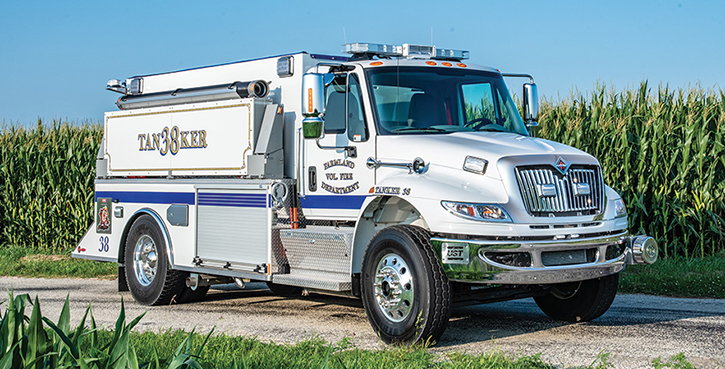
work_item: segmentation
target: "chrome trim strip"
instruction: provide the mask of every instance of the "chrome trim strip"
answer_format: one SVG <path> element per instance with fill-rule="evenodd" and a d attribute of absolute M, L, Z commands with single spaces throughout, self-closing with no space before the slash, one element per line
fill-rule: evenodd
<path fill-rule="evenodd" d="M 529 241 L 507 240 L 502 241 L 482 240 L 472 240 L 432 237 L 431 240 L 432 241 L 466 243 L 486 246 L 491 245 L 489 246 L 519 245 L 519 247 L 527 247 L 558 245 L 570 247 L 573 246 L 582 246 L 589 245 L 594 246 L 621 240 L 622 236 L 627 236 L 628 231 L 624 230 L 619 233 L 607 236 L 593 238 L 581 239 L 556 240 L 544 241 Z"/>
<path fill-rule="evenodd" d="M 118 262 L 117 258 L 98 256 L 89 255 L 85 254 L 71 254 L 72 259 L 73 258 L 84 259 L 103 262 Z"/>

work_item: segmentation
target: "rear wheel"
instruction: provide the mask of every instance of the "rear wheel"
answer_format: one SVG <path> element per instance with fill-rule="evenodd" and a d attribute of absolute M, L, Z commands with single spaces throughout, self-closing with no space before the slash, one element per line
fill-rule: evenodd
<path fill-rule="evenodd" d="M 423 229 L 413 226 L 402 225 L 384 228 L 370 242 L 365 253 L 362 280 L 362 299 L 369 320 L 374 330 L 384 342 L 410 344 L 421 342 L 434 342 L 438 340 L 446 328 L 450 314 L 451 295 L 449 282 L 442 270 L 430 243 L 430 235 Z"/>
<path fill-rule="evenodd" d="M 616 295 L 619 274 L 615 274 L 606 277 L 578 282 L 557 284 L 552 287 L 548 294 L 534 298 L 537 304 L 544 313 L 553 319 L 571 322 L 589 321 L 603 315 L 610 307 Z"/>
<path fill-rule="evenodd" d="M 142 215 L 132 223 L 125 245 L 125 272 L 129 290 L 136 301 L 145 305 L 160 305 L 169 304 L 174 297 L 178 297 L 185 287 L 185 273 L 169 269 L 168 259 L 165 241 L 157 223 L 150 215 Z"/>

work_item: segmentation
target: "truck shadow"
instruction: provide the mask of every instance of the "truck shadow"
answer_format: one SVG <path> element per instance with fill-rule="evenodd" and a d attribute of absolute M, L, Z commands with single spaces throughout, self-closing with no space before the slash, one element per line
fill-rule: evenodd
<path fill-rule="evenodd" d="M 240 289 L 235 285 L 227 285 L 213 286 L 209 293 L 204 299 L 204 301 L 220 301 L 260 297 L 268 297 L 269 299 L 263 301 L 249 302 L 246 304 L 261 304 L 274 301 L 285 300 L 301 300 L 311 302 L 310 308 L 326 306 L 338 306 L 355 307 L 364 308 L 360 299 L 313 293 L 307 296 L 291 297 L 287 297 L 277 296 L 262 283 L 249 283 L 244 289 Z"/>
<path fill-rule="evenodd" d="M 517 307 L 511 308 L 509 303 L 494 303 L 453 308 L 448 327 L 436 346 L 441 347 L 461 345 L 467 343 L 480 342 L 527 334 L 556 328 L 567 325 L 568 323 L 551 320 L 540 311 L 529 308 L 521 309 Z"/>
<path fill-rule="evenodd" d="M 633 306 L 629 303 L 618 304 L 617 300 L 605 314 L 598 318 L 588 322 L 572 323 L 552 320 L 539 310 L 532 298 L 527 299 L 454 308 L 447 329 L 436 346 L 443 347 L 475 342 L 480 342 L 525 335 L 544 331 L 562 329 L 593 333 L 602 332 L 605 327 L 653 325 L 694 318 L 725 315 L 725 301 L 720 308 L 710 306 L 701 310 L 671 306 L 664 302 L 660 304 Z"/>
<path fill-rule="evenodd" d="M 664 298 L 649 296 L 630 296 L 617 299 L 609 310 L 602 316 L 590 322 L 572 323 L 552 320 L 541 311 L 532 298 L 502 302 L 475 305 L 453 308 L 447 329 L 436 346 L 441 347 L 455 346 L 470 343 L 491 341 L 513 337 L 519 337 L 523 339 L 528 335 L 540 332 L 565 330 L 570 334 L 606 334 L 606 327 L 647 325 L 665 323 L 694 318 L 725 315 L 725 302 L 700 301 L 701 306 L 691 306 L 692 302 L 688 300 Z M 294 298 L 277 296 L 263 284 L 254 287 L 250 284 L 244 290 L 229 288 L 225 291 L 216 291 L 215 287 L 205 300 L 232 303 L 236 299 L 263 298 L 256 301 L 246 301 L 245 304 L 268 304 L 270 309 L 277 308 L 280 303 L 302 302 L 299 308 L 309 309 L 328 307 L 333 307 L 331 316 L 346 319 L 366 320 L 361 300 L 335 296 L 316 294 Z M 292 315 L 297 314 L 294 307 L 280 311 Z M 346 308 L 360 309 L 359 314 Z M 343 309 L 333 309 L 336 305 Z"/>

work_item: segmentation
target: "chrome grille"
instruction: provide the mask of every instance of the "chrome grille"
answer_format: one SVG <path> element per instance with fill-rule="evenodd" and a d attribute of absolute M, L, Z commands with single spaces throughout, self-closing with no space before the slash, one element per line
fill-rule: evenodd
<path fill-rule="evenodd" d="M 571 165 L 566 175 L 562 175 L 557 169 L 550 166 L 518 167 L 515 170 L 520 191 L 527 211 L 534 216 L 549 216 L 588 215 L 601 213 L 604 208 L 604 186 L 600 168 L 596 166 L 581 166 Z"/>

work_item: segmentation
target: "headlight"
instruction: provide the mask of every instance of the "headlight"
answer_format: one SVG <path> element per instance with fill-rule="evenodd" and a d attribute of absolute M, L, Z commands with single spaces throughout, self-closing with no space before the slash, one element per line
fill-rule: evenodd
<path fill-rule="evenodd" d="M 614 200 L 615 219 L 616 218 L 625 217 L 627 214 L 627 210 L 623 200 L 621 199 L 616 199 L 618 200 Z"/>
<path fill-rule="evenodd" d="M 487 167 L 488 161 L 480 158 L 471 156 L 467 156 L 464 162 L 463 169 L 470 172 L 480 174 L 485 174 Z"/>
<path fill-rule="evenodd" d="M 462 203 L 446 201 L 442 201 L 441 203 L 443 207 L 455 215 L 459 216 L 466 219 L 480 221 L 511 222 L 511 220 L 507 213 L 499 205 L 486 204 Z"/>

